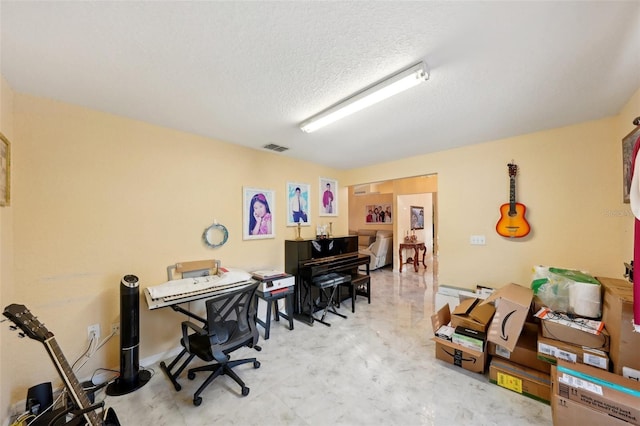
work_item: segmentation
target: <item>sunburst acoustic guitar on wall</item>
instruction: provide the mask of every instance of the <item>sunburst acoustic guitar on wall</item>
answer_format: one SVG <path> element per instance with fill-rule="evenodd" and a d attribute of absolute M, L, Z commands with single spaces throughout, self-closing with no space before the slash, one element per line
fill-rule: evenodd
<path fill-rule="evenodd" d="M 524 237 L 530 233 L 530 226 L 525 217 L 526 207 L 521 203 L 516 202 L 515 178 L 517 173 L 518 166 L 511 163 L 507 165 L 510 181 L 510 199 L 509 203 L 503 204 L 500 208 L 501 217 L 496 225 L 496 230 L 498 234 L 504 237 L 515 238 L 519 238 Z"/>

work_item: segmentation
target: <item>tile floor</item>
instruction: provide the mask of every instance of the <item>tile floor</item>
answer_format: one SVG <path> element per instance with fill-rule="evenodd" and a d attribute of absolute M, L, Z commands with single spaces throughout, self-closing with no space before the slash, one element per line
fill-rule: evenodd
<path fill-rule="evenodd" d="M 228 377 L 217 378 L 203 393 L 202 406 L 194 407 L 191 396 L 202 380 L 201 375 L 193 381 L 181 378 L 182 390 L 177 393 L 157 365 L 148 366 L 155 374 L 146 386 L 128 395 L 105 398 L 106 405 L 115 409 L 123 426 L 132 425 L 176 426 L 185 425 L 459 425 L 552 425 L 550 406 L 491 384 L 486 376 L 468 372 L 435 359 L 430 319 L 433 309 L 433 277 L 421 267 L 418 273 L 406 269 L 400 274 L 387 269 L 372 272 L 372 302 L 369 306 L 365 298 L 358 298 L 355 315 L 350 312 L 350 300 L 340 310 L 348 315 L 348 320 L 329 314 L 330 328 L 318 323 L 311 327 L 299 322 L 294 322 L 295 330 L 289 331 L 285 326 L 286 322 L 272 323 L 270 340 L 260 340 L 261 353 L 245 347 L 234 356 L 257 357 L 261 363 L 259 370 L 247 363 L 236 370 L 251 389 L 248 396 L 242 397 L 238 386 Z"/>

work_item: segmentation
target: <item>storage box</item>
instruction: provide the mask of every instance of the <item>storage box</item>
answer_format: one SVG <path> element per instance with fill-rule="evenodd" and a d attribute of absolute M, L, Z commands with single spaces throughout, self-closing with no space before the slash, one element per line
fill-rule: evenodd
<path fill-rule="evenodd" d="M 538 358 L 555 365 L 558 359 L 573 363 L 579 363 L 588 365 L 608 371 L 610 362 L 607 353 L 603 351 L 583 346 L 574 345 L 566 342 L 545 337 L 540 335 L 538 339 Z"/>
<path fill-rule="evenodd" d="M 538 325 L 533 323 L 525 323 L 514 350 L 510 351 L 506 348 L 491 342 L 488 343 L 488 353 L 508 360 L 515 363 L 549 374 L 551 369 L 551 363 L 538 359 Z"/>
<path fill-rule="evenodd" d="M 478 352 L 447 340 L 437 337 L 432 339 L 435 343 L 436 358 L 446 362 L 463 368 L 470 371 L 480 373 L 484 373 L 486 366 L 486 352 Z M 431 317 L 434 334 L 441 326 L 449 324 L 451 320 L 451 315 L 449 309 L 449 305 L 445 304 L 438 312 Z"/>
<path fill-rule="evenodd" d="M 487 339 L 506 348 L 511 351 L 515 348 L 521 331 L 527 317 L 533 296 L 533 291 L 529 288 L 511 283 L 497 290 L 481 303 L 486 304 L 493 303 L 496 309 L 495 314 L 489 326 Z"/>
<path fill-rule="evenodd" d="M 597 334 L 590 332 L 583 331 L 568 324 L 547 318 L 548 316 L 542 318 L 541 325 L 542 335 L 545 337 L 565 342 L 576 345 L 608 352 L 610 345 L 610 337 L 606 327 L 601 324 L 601 331 Z M 590 321 L 577 319 L 573 321 L 578 326 L 585 321 Z"/>
<path fill-rule="evenodd" d="M 462 301 L 460 303 L 453 311 L 451 318 L 451 325 L 455 328 L 459 326 L 478 331 L 485 332 L 494 314 L 495 309 L 492 305 L 482 304 L 480 299 L 474 298 L 470 298 Z"/>
<path fill-rule="evenodd" d="M 551 384 L 550 375 L 542 372 L 501 359 L 496 357 L 492 359 L 489 370 L 491 382 L 505 388 L 537 400 L 548 403 L 550 402 L 551 390 Z"/>
<path fill-rule="evenodd" d="M 595 410 L 636 425 L 640 425 L 640 383 L 615 374 L 582 364 L 571 364 L 559 359 L 558 364 L 554 371 L 554 393 Z"/>
<path fill-rule="evenodd" d="M 609 354 L 613 367 L 612 372 L 626 376 L 640 376 L 640 333 L 633 332 L 633 286 L 627 281 L 620 279 L 597 277 L 604 289 L 603 300 L 603 321 L 611 336 Z"/>
<path fill-rule="evenodd" d="M 554 393 L 551 398 L 552 416 L 554 426 L 571 426 L 575 425 L 586 426 L 629 426 L 629 423 L 610 416 L 607 414 L 592 409 L 582 404 L 573 401 L 567 398 L 562 397 Z"/>
<path fill-rule="evenodd" d="M 463 327 L 459 326 L 456 327 L 451 339 L 453 343 L 459 344 L 467 348 L 472 349 L 479 352 L 484 352 L 486 339 L 486 333 L 479 331 L 470 329 Z"/>
<path fill-rule="evenodd" d="M 541 335 L 538 338 L 538 358 L 554 365 L 557 363 L 557 359 L 562 359 L 569 362 L 587 364 L 608 371 L 609 365 L 609 358 L 605 352 L 580 346 L 572 345 L 568 343 L 548 338 Z"/>

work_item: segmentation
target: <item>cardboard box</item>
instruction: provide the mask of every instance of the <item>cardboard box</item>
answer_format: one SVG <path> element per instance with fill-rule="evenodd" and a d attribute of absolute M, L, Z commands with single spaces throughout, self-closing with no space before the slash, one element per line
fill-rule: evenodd
<path fill-rule="evenodd" d="M 486 368 L 486 361 L 487 359 L 486 352 L 478 352 L 447 340 L 437 337 L 432 339 L 435 343 L 436 358 L 446 362 L 463 368 L 470 371 L 480 373 L 484 373 Z M 449 324 L 451 320 L 451 315 L 449 309 L 449 305 L 445 304 L 438 312 L 431 317 L 434 334 L 442 326 Z"/>
<path fill-rule="evenodd" d="M 451 325 L 455 328 L 459 326 L 470 329 L 485 332 L 487 329 L 495 311 L 494 307 L 490 305 L 481 304 L 481 300 L 476 298 L 470 298 L 462 301 L 454 309 L 451 316 Z"/>
<path fill-rule="evenodd" d="M 551 392 L 551 380 L 549 374 L 528 368 L 496 357 L 492 359 L 489 370 L 491 382 L 505 388 L 537 400 L 548 403 L 550 402 Z"/>
<path fill-rule="evenodd" d="M 533 323 L 525 323 L 515 348 L 512 352 L 503 347 L 492 342 L 488 342 L 488 354 L 500 357 L 521 365 L 549 374 L 551 369 L 551 363 L 538 359 L 538 325 Z"/>
<path fill-rule="evenodd" d="M 504 347 L 511 351 L 515 348 L 521 331 L 527 317 L 533 296 L 533 291 L 529 288 L 511 283 L 497 290 L 481 303 L 484 304 L 493 303 L 496 309 L 493 319 L 488 329 L 488 340 Z"/>
<path fill-rule="evenodd" d="M 592 409 L 582 404 L 574 402 L 567 398 L 562 397 L 554 393 L 551 398 L 551 402 L 553 425 L 558 426 L 572 426 L 576 425 L 585 426 L 629 426 L 629 423 L 610 416 L 607 414 Z"/>
<path fill-rule="evenodd" d="M 558 360 L 558 365 L 553 371 L 554 392 L 562 397 L 584 405 L 592 409 L 635 425 L 640 425 L 640 383 L 630 379 L 589 366 L 581 364 L 572 364 L 562 360 Z"/>
<path fill-rule="evenodd" d="M 456 343 L 479 352 L 484 352 L 486 339 L 486 333 L 479 331 L 459 326 L 456 327 L 451 339 L 453 343 Z"/>
<path fill-rule="evenodd" d="M 593 334 L 555 322 L 543 319 L 541 322 L 542 335 L 548 338 L 569 343 L 575 345 L 599 350 L 608 352 L 610 345 L 610 336 L 605 326 L 599 334 Z"/>
<path fill-rule="evenodd" d="M 633 332 L 633 286 L 627 281 L 620 279 L 597 277 L 604 289 L 603 300 L 603 315 L 602 319 L 611 336 L 609 354 L 613 367 L 612 372 L 626 376 L 640 376 L 640 333 Z"/>
<path fill-rule="evenodd" d="M 539 359 L 554 365 L 557 363 L 557 359 L 561 359 L 573 363 L 580 363 L 593 366 L 608 371 L 609 365 L 609 358 L 605 352 L 580 346 L 572 345 L 568 343 L 548 338 L 541 335 L 538 338 L 538 351 L 537 355 Z"/>

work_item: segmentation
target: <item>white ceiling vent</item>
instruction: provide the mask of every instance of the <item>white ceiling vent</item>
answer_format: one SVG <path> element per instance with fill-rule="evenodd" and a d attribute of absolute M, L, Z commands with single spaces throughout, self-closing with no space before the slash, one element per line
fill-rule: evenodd
<path fill-rule="evenodd" d="M 263 148 L 274 151 L 279 152 L 283 152 L 289 149 L 290 148 L 282 146 L 275 144 L 266 144 L 268 145 L 264 145 Z"/>

